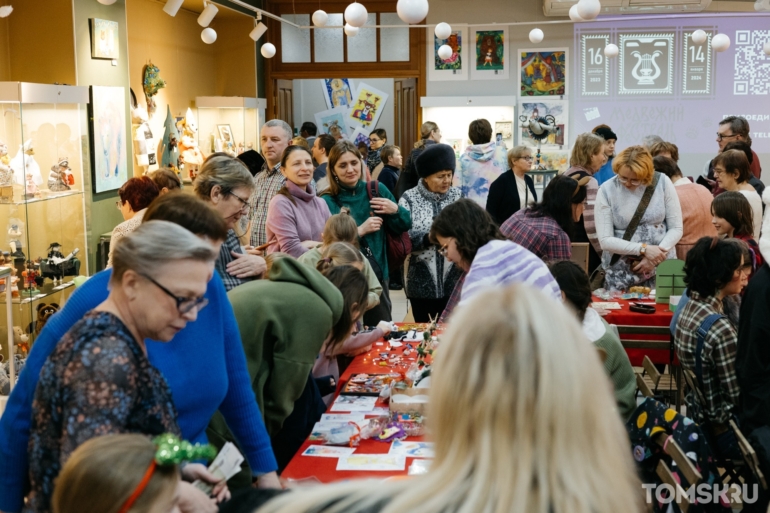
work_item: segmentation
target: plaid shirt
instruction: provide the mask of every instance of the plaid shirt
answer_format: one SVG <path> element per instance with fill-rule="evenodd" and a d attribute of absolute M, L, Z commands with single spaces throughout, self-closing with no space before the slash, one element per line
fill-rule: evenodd
<path fill-rule="evenodd" d="M 709 421 L 719 423 L 727 423 L 734 408 L 738 403 L 739 391 L 735 367 L 737 348 L 737 331 L 726 317 L 716 321 L 708 332 L 703 345 L 702 356 L 703 381 L 702 390 L 707 404 L 701 406 L 692 392 L 686 398 L 689 415 L 699 422 Z M 677 323 L 675 334 L 675 349 L 683 368 L 695 372 L 695 353 L 697 346 L 697 330 L 708 316 L 715 313 L 723 314 L 722 302 L 715 297 L 702 297 L 697 292 L 689 291 L 690 299 L 684 307 Z"/>
<path fill-rule="evenodd" d="M 280 163 L 271 169 L 267 168 L 267 163 L 264 163 L 262 169 L 254 178 L 254 183 L 255 187 L 249 200 L 250 210 L 251 230 L 251 235 L 250 242 L 251 246 L 257 247 L 267 243 L 266 226 L 267 216 L 269 204 L 271 200 L 285 184 L 286 179 L 280 171 Z"/>
<path fill-rule="evenodd" d="M 440 317 L 439 322 L 444 323 L 448 321 L 448 319 L 458 304 L 461 298 L 461 294 L 463 286 L 467 273 L 463 272 L 457 281 L 445 308 Z"/>
<path fill-rule="evenodd" d="M 569 237 L 553 218 L 546 216 L 535 216 L 527 209 L 516 212 L 499 227 L 505 237 L 527 249 L 546 262 L 566 260 L 571 259 L 571 245 Z"/>
<path fill-rule="evenodd" d="M 227 237 L 221 247 L 219 256 L 215 263 L 215 269 L 222 280 L 226 290 L 228 291 L 242 284 L 255 279 L 253 278 L 237 278 L 231 275 L 227 271 L 227 265 L 235 259 L 230 252 L 242 253 L 241 245 L 235 231 L 231 229 L 228 232 Z"/>

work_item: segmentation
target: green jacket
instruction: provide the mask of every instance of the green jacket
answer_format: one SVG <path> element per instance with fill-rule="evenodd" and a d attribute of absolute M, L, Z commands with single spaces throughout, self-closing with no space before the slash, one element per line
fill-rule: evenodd
<path fill-rule="evenodd" d="M 373 216 L 366 187 L 366 182 L 360 180 L 353 190 L 340 185 L 340 194 L 336 196 L 325 194 L 320 197 L 327 202 L 332 215 L 339 213 L 342 206 L 348 207 L 355 222 L 359 226 L 365 222 L 369 217 Z M 386 236 L 383 228 L 377 232 L 365 235 L 363 239 L 372 251 L 373 255 L 381 270 L 386 284 L 389 277 L 386 249 Z M 399 234 L 409 230 L 412 224 L 410 212 L 399 205 L 397 213 L 382 216 L 384 220 L 383 227 L 389 229 L 393 232 Z M 378 183 L 379 196 L 390 200 L 396 203 L 395 198 L 386 187 Z M 362 250 L 365 244 L 361 244 Z"/>
<path fill-rule="evenodd" d="M 592 341 L 594 345 L 605 350 L 608 356 L 604 364 L 605 370 L 613 384 L 616 402 L 620 415 L 625 422 L 637 407 L 635 396 L 636 388 L 636 378 L 627 354 L 618 337 L 604 319 L 595 314 L 604 326 L 605 332 L 601 337 Z"/>
<path fill-rule="evenodd" d="M 291 258 L 281 258 L 272 265 L 269 279 L 245 283 L 228 292 L 243 343 L 253 390 L 261 408 L 268 433 L 273 436 L 280 431 L 284 421 L 293 410 L 294 403 L 302 393 L 315 361 L 327 336 L 342 314 L 343 300 L 341 292 L 317 271 Z"/>
<path fill-rule="evenodd" d="M 382 287 L 377 278 L 368 260 L 364 257 L 364 267 L 363 272 L 367 280 L 369 291 L 367 301 L 367 310 L 372 308 L 378 305 L 380 301 L 380 296 L 382 293 Z M 321 245 L 309 250 L 301 255 L 297 260 L 304 264 L 309 265 L 315 268 L 322 257 Z"/>

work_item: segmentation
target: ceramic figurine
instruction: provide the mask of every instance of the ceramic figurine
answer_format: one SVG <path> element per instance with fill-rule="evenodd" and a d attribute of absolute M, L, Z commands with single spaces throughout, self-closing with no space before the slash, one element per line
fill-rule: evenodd
<path fill-rule="evenodd" d="M 13 170 L 10 166 L 10 158 L 8 154 L 7 146 L 4 141 L 0 141 L 0 187 L 7 186 L 11 186 L 13 183 Z"/>
<path fill-rule="evenodd" d="M 28 200 L 33 199 L 37 197 L 40 197 L 39 188 L 35 181 L 32 173 L 27 173 L 26 178 L 26 183 L 24 199 Z"/>
<path fill-rule="evenodd" d="M 50 191 L 57 192 L 66 191 L 70 190 L 70 182 L 74 182 L 74 178 L 68 164 L 68 158 L 64 157 L 55 165 L 51 167 L 48 179 L 48 187 Z"/>
<path fill-rule="evenodd" d="M 171 167 L 176 170 L 179 165 L 179 150 L 178 145 L 180 138 L 174 119 L 171 113 L 170 107 L 167 107 L 167 115 L 164 124 L 164 133 L 160 148 L 161 162 L 161 167 Z"/>
<path fill-rule="evenodd" d="M 32 140 L 30 139 L 21 146 L 16 156 L 8 163 L 13 170 L 13 176 L 16 183 L 20 185 L 24 185 L 26 176 L 31 174 L 35 184 L 39 186 L 43 184 L 40 168 L 34 158 L 34 149 L 32 146 Z"/>
<path fill-rule="evenodd" d="M 24 289 L 23 294 L 32 296 L 39 294 L 40 291 L 36 288 L 36 278 L 38 277 L 38 273 L 35 267 L 35 263 L 28 259 L 26 269 L 21 273 L 24 278 Z"/>

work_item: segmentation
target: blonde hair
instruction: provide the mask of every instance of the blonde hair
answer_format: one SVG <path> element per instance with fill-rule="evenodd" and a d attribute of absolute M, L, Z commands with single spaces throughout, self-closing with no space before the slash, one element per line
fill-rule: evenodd
<path fill-rule="evenodd" d="M 324 272 L 329 268 L 346 265 L 352 265 L 357 263 L 363 265 L 364 263 L 364 258 L 360 251 L 354 246 L 347 242 L 334 242 L 324 249 L 322 253 L 321 258 L 316 265 L 316 269 L 320 272 Z"/>
<path fill-rule="evenodd" d="M 267 280 L 270 278 L 270 272 L 273 266 L 277 260 L 288 257 L 291 258 L 291 255 L 283 252 L 276 252 L 265 255 L 264 260 L 265 258 L 266 269 L 263 274 L 262 279 Z"/>
<path fill-rule="evenodd" d="M 651 185 L 654 175 L 654 168 L 653 159 L 649 151 L 643 146 L 632 146 L 625 149 L 617 155 L 613 161 L 612 165 L 614 173 L 617 174 L 619 170 L 626 166 L 628 166 L 632 172 L 636 173 L 638 179 L 642 185 Z"/>
<path fill-rule="evenodd" d="M 581 167 L 586 169 L 590 168 L 592 157 L 604 149 L 605 141 L 601 136 L 590 133 L 584 133 L 577 136 L 570 158 L 570 166 L 575 167 Z M 592 171 L 596 172 L 598 169 Z"/>
<path fill-rule="evenodd" d="M 85 511 L 92 513 L 113 513 L 119 510 L 136 489 L 155 456 L 156 447 L 147 437 L 136 434 L 118 434 L 92 438 L 81 445 L 72 453 L 55 482 L 52 504 L 54 513 L 79 513 Z M 179 479 L 177 468 L 173 466 L 157 466 L 149 482 L 132 507 L 131 513 L 147 513 L 165 496 L 173 496 Z"/>
<path fill-rule="evenodd" d="M 435 458 L 428 474 L 399 482 L 377 482 L 375 486 L 347 483 L 292 492 L 268 502 L 259 513 L 294 513 L 314 510 L 325 504 L 327 513 L 362 512 L 375 505 L 385 503 L 381 513 L 396 513 L 419 510 L 424 513 L 463 512 L 526 513 L 610 513 L 620 511 L 635 513 L 642 511 L 642 489 L 636 473 L 627 435 L 620 418 L 614 413 L 615 405 L 609 381 L 603 377 L 603 367 L 594 348 L 586 340 L 579 323 L 567 309 L 537 289 L 521 284 L 488 290 L 458 309 L 436 355 L 427 417 L 435 446 Z"/>
<path fill-rule="evenodd" d="M 323 246 L 328 246 L 336 242 L 346 242 L 358 247 L 358 228 L 347 207 L 342 207 L 340 213 L 330 216 L 326 222 L 322 234 L 322 238 Z"/>
<path fill-rule="evenodd" d="M 439 129 L 438 125 L 434 122 L 430 121 L 426 121 L 421 125 L 420 132 L 421 139 L 414 144 L 414 148 L 421 148 L 425 146 L 425 142 L 431 135 L 434 131 Z"/>
<path fill-rule="evenodd" d="M 525 151 L 531 153 L 532 151 L 530 147 L 521 145 L 515 147 L 508 151 L 507 156 L 508 165 L 511 170 L 513 167 L 513 163 L 524 155 Z"/>
<path fill-rule="evenodd" d="M 290 145 L 294 145 L 303 147 L 307 149 L 311 148 L 310 147 L 308 142 L 307 139 L 301 136 L 297 136 L 293 138 L 292 138 L 290 142 Z"/>

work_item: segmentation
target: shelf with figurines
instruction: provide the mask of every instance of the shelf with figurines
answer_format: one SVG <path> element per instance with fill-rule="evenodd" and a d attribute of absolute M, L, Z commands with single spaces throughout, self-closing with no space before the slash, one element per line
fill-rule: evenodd
<path fill-rule="evenodd" d="M 0 140 L 0 204 L 10 204 L 19 205 L 33 202 L 49 200 L 72 195 L 83 194 L 83 191 L 73 188 L 75 181 L 74 174 L 70 166 L 68 157 L 59 158 L 57 162 L 51 166 L 46 182 L 47 188 L 41 188 L 43 180 L 39 165 L 34 158 L 34 150 L 31 139 L 23 144 L 16 155 L 11 159 L 8 154 L 7 144 Z"/>
<path fill-rule="evenodd" d="M 47 257 L 34 260 L 25 260 L 25 255 L 15 241 L 11 241 L 11 248 L 14 253 L 4 252 L 0 254 L 0 267 L 11 267 L 11 273 L 10 283 L 12 294 L 12 302 L 18 304 L 24 304 L 40 300 L 57 293 L 74 285 L 73 279 L 80 274 L 81 262 L 75 257 L 80 251 L 76 247 L 69 255 L 64 256 L 61 251 L 61 245 L 55 242 L 50 245 Z M 4 292 L 8 285 L 5 279 L 0 279 L 0 293 Z M 0 299 L 0 304 L 5 303 L 4 295 Z M 51 279 L 50 283 L 45 281 Z M 69 281 L 64 280 L 69 277 Z"/>

